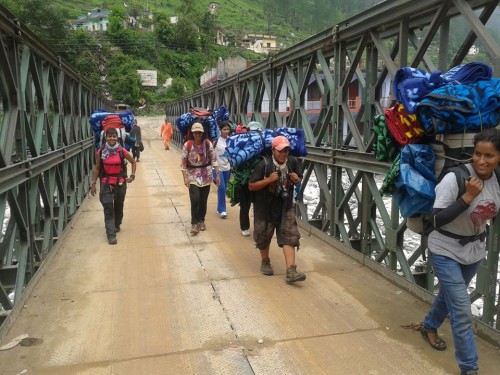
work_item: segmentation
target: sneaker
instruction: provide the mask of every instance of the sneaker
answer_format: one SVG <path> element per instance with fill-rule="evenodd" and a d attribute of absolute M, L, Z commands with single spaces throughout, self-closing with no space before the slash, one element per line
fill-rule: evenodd
<path fill-rule="evenodd" d="M 117 242 L 116 236 L 108 236 L 108 243 L 113 245 L 118 243 Z"/>
<path fill-rule="evenodd" d="M 296 265 L 292 265 L 287 269 L 286 274 L 286 281 L 287 283 L 291 283 L 299 281 L 303 281 L 306 279 L 306 275 L 304 273 L 297 271 L 297 267 Z"/>
<path fill-rule="evenodd" d="M 269 259 L 267 260 L 262 260 L 260 270 L 263 275 L 270 276 L 274 274 L 274 271 Z"/>
<path fill-rule="evenodd" d="M 222 219 L 226 219 L 227 217 L 227 213 L 226 212 L 222 212 L 221 211 L 220 216 Z"/>
<path fill-rule="evenodd" d="M 204 221 L 200 221 L 198 225 L 199 229 L 199 231 L 205 231 L 207 229 Z"/>
<path fill-rule="evenodd" d="M 195 224 L 194 226 L 193 224 L 190 232 L 193 234 L 195 234 L 199 233 L 199 229 L 200 230 L 198 226 L 198 225 Z"/>
<path fill-rule="evenodd" d="M 241 232 L 242 236 L 248 237 L 250 234 L 249 230 L 242 230 Z"/>

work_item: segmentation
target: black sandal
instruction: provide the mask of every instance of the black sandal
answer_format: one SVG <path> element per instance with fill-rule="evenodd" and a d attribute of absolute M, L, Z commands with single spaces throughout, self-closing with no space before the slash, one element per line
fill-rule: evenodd
<path fill-rule="evenodd" d="M 428 329 L 422 328 L 420 331 L 422 336 L 429 344 L 433 349 L 440 351 L 444 351 L 447 347 L 445 341 L 441 339 L 441 337 L 437 334 L 437 330 L 435 329 Z M 432 333 L 436 334 L 436 339 L 432 342 L 428 336 L 428 333 Z"/>

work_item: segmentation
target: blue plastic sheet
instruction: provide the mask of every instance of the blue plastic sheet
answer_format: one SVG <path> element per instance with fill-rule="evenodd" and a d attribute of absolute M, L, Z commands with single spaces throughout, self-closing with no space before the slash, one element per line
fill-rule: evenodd
<path fill-rule="evenodd" d="M 425 144 L 408 144 L 401 151 L 400 169 L 398 177 L 395 182 L 396 190 L 393 196 L 400 206 L 401 215 L 405 218 L 413 216 L 419 213 L 426 213 L 431 212 L 435 198 L 435 188 L 437 179 L 434 174 L 435 155 L 431 147 Z"/>

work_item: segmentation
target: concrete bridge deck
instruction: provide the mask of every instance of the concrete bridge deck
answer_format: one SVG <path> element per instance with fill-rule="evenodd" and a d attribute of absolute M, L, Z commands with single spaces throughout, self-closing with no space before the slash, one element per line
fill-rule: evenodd
<path fill-rule="evenodd" d="M 219 219 L 215 212 L 216 195 L 212 189 L 206 223 L 208 230 L 194 237 L 189 234 L 189 199 L 178 168 L 180 155 L 178 150 L 164 151 L 160 139 L 150 139 L 145 142 L 146 149 L 139 164 L 136 181 L 128 187 L 125 218 L 115 246 L 108 245 L 104 234 L 102 209 L 96 196 L 87 200 L 81 212 L 37 275 L 38 281 L 26 293 L 0 346 L 22 334 L 29 335 L 32 345 L 16 347 L 0 352 L 0 374 L 77 374 L 81 375 L 194 374 L 274 374 L 348 374 L 391 375 L 458 374 L 449 324 L 443 326 L 442 335 L 448 344 L 448 350 L 441 352 L 431 349 L 418 332 L 401 328 L 405 324 L 421 321 L 428 308 L 426 304 L 327 244 L 303 231 L 302 246 L 297 258 L 298 267 L 307 273 L 307 281 L 293 285 L 285 284 L 283 255 L 274 243 L 270 251 L 276 274 L 271 277 L 261 276 L 259 256 L 252 239 L 240 236 L 236 207 L 228 209 L 228 220 Z M 498 374 L 500 367 L 499 349 L 478 338 L 481 374 Z"/>

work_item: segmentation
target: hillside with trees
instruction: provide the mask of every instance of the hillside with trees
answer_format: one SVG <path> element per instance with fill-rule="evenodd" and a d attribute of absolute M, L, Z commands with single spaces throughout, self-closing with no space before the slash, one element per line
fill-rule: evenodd
<path fill-rule="evenodd" d="M 209 0 L 154 0 L 150 1 L 128 0 L 51 0 L 0 0 L 1 4 L 18 17 L 44 40 L 52 49 L 85 77 L 96 89 L 116 102 L 123 102 L 136 106 L 143 101 L 153 106 L 177 99 L 197 90 L 199 86 L 199 79 L 203 72 L 215 65 L 218 59 L 238 55 L 255 62 L 268 57 L 242 48 L 240 42 L 241 36 L 248 33 L 277 35 L 279 47 L 283 49 L 292 45 L 372 6 L 379 1 L 367 0 L 219 0 L 215 2 L 217 8 L 215 12 L 209 12 Z M 92 32 L 71 29 L 71 22 L 95 9 L 106 9 L 111 11 L 107 31 Z M 155 70 L 158 74 L 158 87 L 143 87 L 136 70 Z M 129 16 L 140 18 L 144 11 L 151 11 L 152 19 L 142 18 L 141 22 L 149 28 L 124 27 Z M 222 30 L 227 39 L 227 45 L 215 44 L 215 30 Z M 171 23 L 171 17 L 177 17 L 177 23 Z M 167 87 L 163 84 L 168 81 L 172 84 Z"/>

